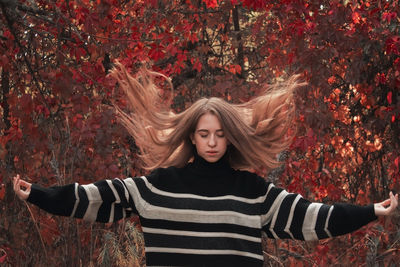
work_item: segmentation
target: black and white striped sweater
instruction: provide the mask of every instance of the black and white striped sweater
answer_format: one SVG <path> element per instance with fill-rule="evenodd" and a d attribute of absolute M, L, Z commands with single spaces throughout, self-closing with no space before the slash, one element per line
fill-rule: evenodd
<path fill-rule="evenodd" d="M 351 232 L 376 219 L 373 205 L 364 207 L 346 204 L 325 205 L 320 203 L 311 203 L 297 194 L 291 194 L 279 188 L 250 172 L 233 170 L 224 161 L 209 163 L 198 156 L 195 161 L 182 168 L 159 169 L 146 176 L 134 178 L 107 180 L 100 181 L 87 185 L 74 184 L 44 188 L 33 184 L 28 201 L 53 214 L 81 218 L 88 221 L 113 222 L 133 214 L 139 215 L 144 235 L 147 266 L 263 266 L 263 255 L 261 245 L 261 231 L 265 231 L 269 238 L 288 238 L 304 240 L 317 240 Z"/>

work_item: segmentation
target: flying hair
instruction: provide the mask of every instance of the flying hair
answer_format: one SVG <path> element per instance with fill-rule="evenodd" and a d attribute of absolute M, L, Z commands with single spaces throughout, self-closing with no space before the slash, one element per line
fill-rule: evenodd
<path fill-rule="evenodd" d="M 126 95 L 129 106 L 129 112 L 125 112 L 119 106 L 114 105 L 119 119 L 122 124 L 132 136 L 140 150 L 140 157 L 143 163 L 143 168 L 151 170 L 161 167 L 175 166 L 182 167 L 188 163 L 194 156 L 195 148 L 190 139 L 190 135 L 195 131 L 199 118 L 206 113 L 211 113 L 218 117 L 226 137 L 230 143 L 227 150 L 227 158 L 234 169 L 253 169 L 257 171 L 266 172 L 277 167 L 282 163 L 277 160 L 277 155 L 288 148 L 292 141 L 294 131 L 289 131 L 293 124 L 295 111 L 294 92 L 297 88 L 306 84 L 299 81 L 298 75 L 293 76 L 284 81 L 269 86 L 258 96 L 245 103 L 235 104 L 229 103 L 220 98 L 201 98 L 185 110 L 179 113 L 174 113 L 166 102 L 161 99 L 160 90 L 153 81 L 158 77 L 163 77 L 172 85 L 168 77 L 156 72 L 145 69 L 141 69 L 135 76 L 131 75 L 121 63 L 117 62 L 110 75 L 115 78 Z"/>

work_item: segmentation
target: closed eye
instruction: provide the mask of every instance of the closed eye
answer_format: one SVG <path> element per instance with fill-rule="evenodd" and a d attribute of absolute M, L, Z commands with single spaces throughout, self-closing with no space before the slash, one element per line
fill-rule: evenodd
<path fill-rule="evenodd" d="M 207 138 L 209 134 L 208 130 L 204 130 L 202 129 L 197 131 L 201 138 Z M 225 136 L 224 132 L 222 131 L 224 130 L 217 130 L 216 132 L 216 136 L 220 138 L 224 138 Z"/>

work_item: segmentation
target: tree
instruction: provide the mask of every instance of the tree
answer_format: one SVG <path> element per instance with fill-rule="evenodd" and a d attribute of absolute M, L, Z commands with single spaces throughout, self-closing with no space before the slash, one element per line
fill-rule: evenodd
<path fill-rule="evenodd" d="M 106 75 L 117 58 L 134 73 L 143 63 L 171 77 L 174 86 L 172 107 L 178 112 L 201 96 L 220 96 L 233 103 L 249 99 L 266 85 L 295 73 L 301 73 L 310 85 L 297 92 L 297 135 L 285 161 L 285 167 L 277 183 L 308 198 L 326 202 L 344 201 L 364 204 L 383 199 L 391 188 L 399 189 L 400 110 L 399 106 L 400 62 L 399 12 L 398 1 L 320 1 L 292 0 L 282 1 L 216 0 L 154 1 L 87 0 L 49 1 L 14 1 L 1 0 L 0 61 L 1 78 L 0 139 L 0 194 L 0 263 L 17 264 L 44 264 L 85 265 L 94 264 L 99 255 L 107 255 L 105 248 L 106 240 L 112 240 L 112 233 L 126 229 L 124 223 L 109 226 L 89 225 L 78 221 L 53 217 L 15 201 L 9 178 L 18 172 L 33 182 L 49 185 L 77 182 L 87 183 L 103 178 L 140 175 L 143 171 L 138 168 L 137 149 L 134 142 L 116 121 L 112 106 L 113 101 L 123 107 L 125 103 L 116 83 Z M 384 231 L 374 224 L 356 234 L 312 245 L 299 242 L 266 242 L 266 262 L 273 264 L 332 264 L 339 262 L 352 264 L 398 261 L 396 236 L 399 232 L 399 225 L 388 220 Z M 160 85 L 168 96 L 170 91 L 161 80 Z M 28 245 L 25 239 L 34 240 Z M 328 251 L 328 257 L 320 257 Z"/>

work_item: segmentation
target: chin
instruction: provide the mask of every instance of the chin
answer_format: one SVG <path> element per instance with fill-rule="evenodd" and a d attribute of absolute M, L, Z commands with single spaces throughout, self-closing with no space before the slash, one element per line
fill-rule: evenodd
<path fill-rule="evenodd" d="M 218 161 L 221 157 L 205 157 L 204 159 L 208 162 L 213 163 Z"/>

